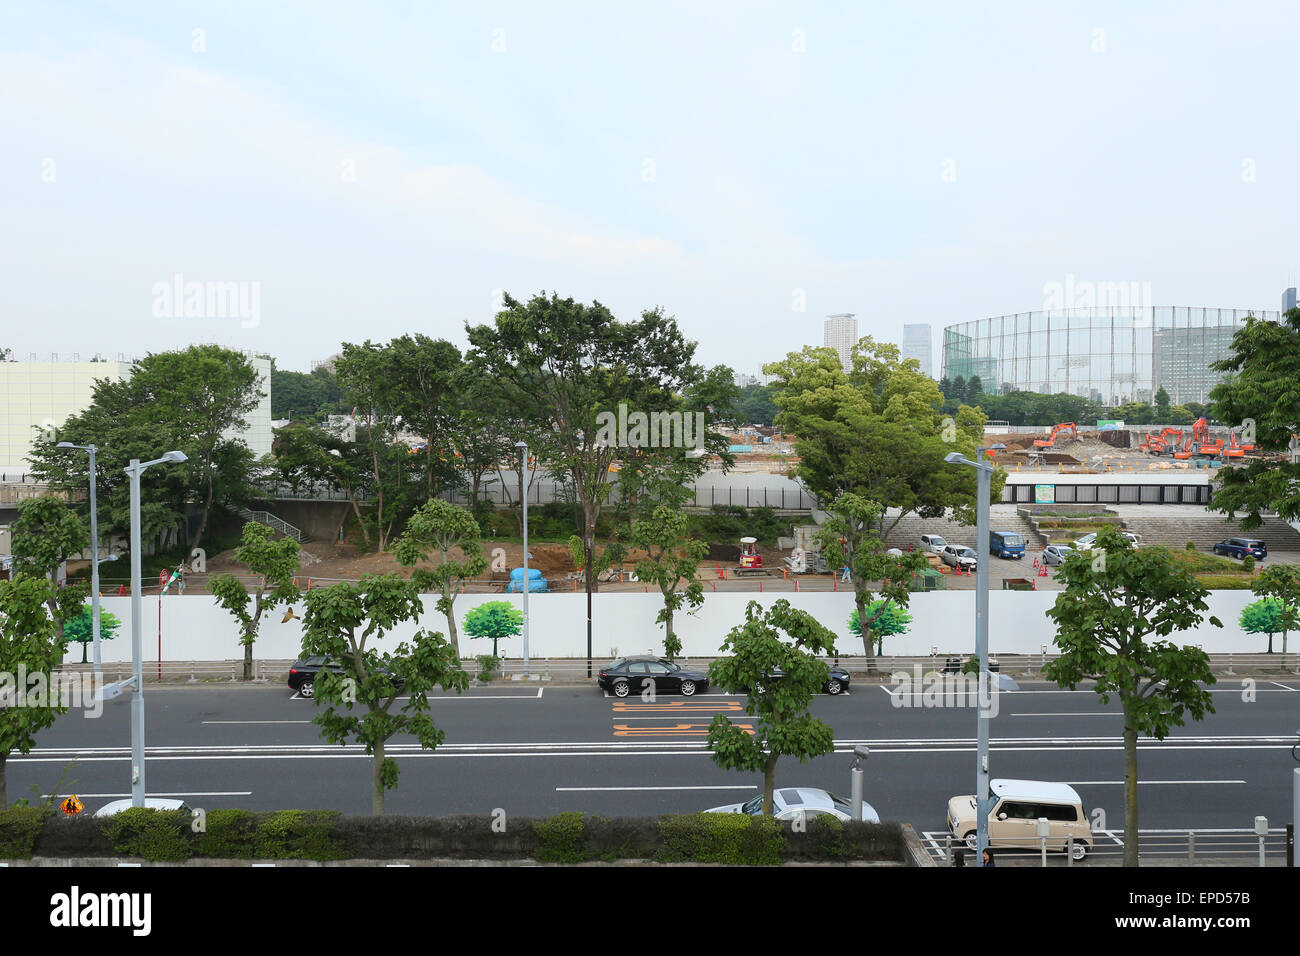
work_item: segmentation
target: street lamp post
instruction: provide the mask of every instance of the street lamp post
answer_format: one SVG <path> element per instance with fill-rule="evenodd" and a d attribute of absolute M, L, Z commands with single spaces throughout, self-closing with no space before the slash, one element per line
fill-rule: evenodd
<path fill-rule="evenodd" d="M 99 542 L 97 524 L 97 479 L 96 462 L 97 446 L 93 444 L 82 446 L 69 442 L 59 442 L 57 448 L 87 450 L 89 457 L 90 526 L 92 541 L 92 607 L 93 687 L 102 686 L 102 665 L 100 635 L 101 606 L 100 602 L 99 559 Z"/>
<path fill-rule="evenodd" d="M 132 595 L 131 605 L 132 633 L 133 677 L 135 694 L 132 703 L 132 803 L 134 807 L 145 807 L 146 790 L 144 747 L 144 716 L 142 661 L 143 657 L 142 634 L 141 529 L 140 477 L 147 468 L 155 464 L 186 461 L 187 457 L 182 451 L 170 451 L 160 458 L 143 463 L 133 458 L 125 471 L 130 478 L 130 536 Z"/>
<path fill-rule="evenodd" d="M 518 441 L 515 446 L 521 449 L 522 464 L 521 468 L 523 543 L 523 590 L 522 594 L 524 679 L 529 679 L 529 626 L 528 605 L 529 583 L 528 520 L 528 453 L 526 441 Z"/>
<path fill-rule="evenodd" d="M 989 791 L 989 743 L 991 712 L 992 683 L 988 668 L 988 564 L 991 559 L 989 533 L 989 498 L 990 480 L 995 468 L 983 462 L 984 452 L 1006 449 L 1001 443 L 976 450 L 976 461 L 972 461 L 960 453 L 954 452 L 945 457 L 946 463 L 967 465 L 975 468 L 977 473 L 976 525 L 978 562 L 976 572 L 976 652 L 979 662 L 977 735 L 977 782 L 976 786 L 977 832 L 976 860 L 981 862 L 988 843 L 988 816 L 991 803 Z"/>

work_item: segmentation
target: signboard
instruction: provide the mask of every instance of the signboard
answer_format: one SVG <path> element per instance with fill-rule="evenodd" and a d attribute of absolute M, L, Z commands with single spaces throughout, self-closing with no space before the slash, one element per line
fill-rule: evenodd
<path fill-rule="evenodd" d="M 1054 485 L 1050 484 L 1035 484 L 1035 504 L 1055 504 Z"/>
<path fill-rule="evenodd" d="M 1119 430 L 1125 428 L 1125 423 L 1121 420 L 1101 420 L 1097 421 L 1097 430 Z"/>

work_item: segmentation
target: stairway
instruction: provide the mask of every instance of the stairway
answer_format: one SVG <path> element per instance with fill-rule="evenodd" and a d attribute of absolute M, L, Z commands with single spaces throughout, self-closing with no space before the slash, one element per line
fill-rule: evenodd
<path fill-rule="evenodd" d="M 301 544 L 311 540 L 310 536 L 279 518 L 265 511 L 254 511 L 247 509 L 241 509 L 238 515 L 246 521 L 252 521 L 266 526 Z"/>
<path fill-rule="evenodd" d="M 1230 537 L 1243 537 L 1263 540 L 1270 552 L 1300 552 L 1300 534 L 1286 522 L 1278 518 L 1265 518 L 1262 526 L 1250 531 L 1241 531 L 1238 522 L 1227 520 L 1224 516 L 1212 513 L 1196 516 L 1182 516 L 1165 518 L 1149 516 L 1126 518 L 1122 507 L 1114 509 L 1124 520 L 1126 528 L 1139 536 L 1140 544 L 1144 546 L 1160 545 L 1175 550 L 1183 550 L 1190 539 L 1200 551 L 1210 551 L 1215 543 Z"/>

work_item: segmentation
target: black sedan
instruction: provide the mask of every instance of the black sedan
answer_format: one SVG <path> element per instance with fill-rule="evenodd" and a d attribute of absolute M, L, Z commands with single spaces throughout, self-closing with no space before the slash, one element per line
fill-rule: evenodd
<path fill-rule="evenodd" d="M 638 657 L 619 658 L 600 670 L 598 677 L 598 686 L 618 697 L 626 697 L 630 693 L 643 691 L 650 681 L 654 682 L 655 693 L 679 693 L 688 696 L 708 690 L 709 679 L 706 672 L 683 669 L 671 660 L 646 656 Z"/>
<path fill-rule="evenodd" d="M 289 687 L 305 698 L 313 698 L 315 680 L 320 671 L 325 670 L 332 674 L 350 674 L 350 669 L 337 662 L 326 662 L 325 656 L 313 656 L 306 659 L 295 661 L 290 668 L 287 682 Z M 395 681 L 396 687 L 400 692 L 406 681 L 398 677 Z"/>
<path fill-rule="evenodd" d="M 838 664 L 830 664 L 827 681 L 822 685 L 822 692 L 832 696 L 838 695 L 847 690 L 851 681 L 850 673 Z M 772 676 L 776 679 L 783 677 L 784 673 L 779 667 L 774 669 Z"/>

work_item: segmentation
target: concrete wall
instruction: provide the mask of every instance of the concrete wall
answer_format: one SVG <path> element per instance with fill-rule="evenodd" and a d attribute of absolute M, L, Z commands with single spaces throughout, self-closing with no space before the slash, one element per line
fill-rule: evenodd
<path fill-rule="evenodd" d="M 849 635 L 846 624 L 853 607 L 849 592 L 821 593 L 706 593 L 705 603 L 695 615 L 678 614 L 677 627 L 687 657 L 713 656 L 730 628 L 743 620 L 746 602 L 756 599 L 765 606 L 782 597 L 815 615 L 842 636 L 840 651 L 847 655 L 862 654 L 862 641 Z M 204 594 L 162 598 L 162 656 L 164 660 L 224 660 L 242 656 L 233 619 Z M 915 620 L 908 634 L 885 639 L 886 654 L 928 655 L 933 644 L 941 653 L 969 651 L 973 646 L 974 591 L 914 593 L 910 607 Z M 661 601 L 656 594 L 605 593 L 593 595 L 594 654 L 599 657 L 660 651 L 663 632 L 653 623 Z M 990 591 L 990 648 L 994 654 L 1038 653 L 1043 644 L 1053 647 L 1054 628 L 1044 614 L 1061 592 L 1026 592 Z M 530 595 L 530 648 L 532 657 L 585 657 L 585 594 L 579 593 Z M 1208 653 L 1263 652 L 1267 637 L 1243 634 L 1237 624 L 1242 607 L 1256 598 L 1248 590 L 1212 591 L 1209 611 L 1224 622 L 1222 630 L 1208 625 L 1175 636 L 1185 644 L 1202 644 Z M 301 621 L 282 622 L 278 610 L 265 622 L 254 652 L 259 659 L 291 659 L 299 656 Z M 103 607 L 122 619 L 117 637 L 103 644 L 104 661 L 130 660 L 130 598 L 103 598 Z M 490 652 L 490 642 L 466 638 L 461 626 L 465 614 L 477 604 L 492 600 L 521 601 L 521 595 L 464 594 L 456 600 L 456 610 L 463 654 Z M 158 659 L 158 597 L 143 600 L 142 626 L 146 660 Z M 445 619 L 435 612 L 433 596 L 425 596 L 425 612 L 418 625 L 412 625 L 375 646 L 389 648 L 420 626 L 445 631 Z M 521 637 L 501 642 L 507 657 L 522 657 Z M 67 661 L 81 661 L 81 647 L 73 644 Z"/>

